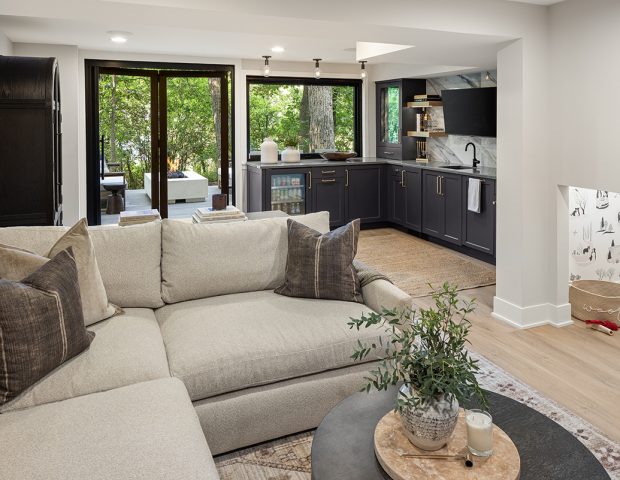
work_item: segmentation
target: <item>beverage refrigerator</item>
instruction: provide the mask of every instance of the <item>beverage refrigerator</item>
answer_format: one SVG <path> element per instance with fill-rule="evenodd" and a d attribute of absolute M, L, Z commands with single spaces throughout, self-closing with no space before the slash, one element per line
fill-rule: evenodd
<path fill-rule="evenodd" d="M 311 188 L 308 181 L 308 174 L 297 169 L 270 169 L 267 181 L 267 195 L 268 209 L 274 211 L 279 210 L 292 216 L 297 215 L 303 215 L 310 210 L 308 189 Z"/>

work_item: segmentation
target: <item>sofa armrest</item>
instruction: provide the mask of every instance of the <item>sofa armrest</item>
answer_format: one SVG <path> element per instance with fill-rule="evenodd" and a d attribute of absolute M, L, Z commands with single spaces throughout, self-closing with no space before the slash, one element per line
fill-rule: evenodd
<path fill-rule="evenodd" d="M 365 304 L 374 311 L 378 313 L 382 312 L 383 308 L 392 309 L 398 308 L 399 309 L 412 306 L 412 297 L 388 281 L 382 279 L 378 279 L 362 287 L 362 292 Z"/>

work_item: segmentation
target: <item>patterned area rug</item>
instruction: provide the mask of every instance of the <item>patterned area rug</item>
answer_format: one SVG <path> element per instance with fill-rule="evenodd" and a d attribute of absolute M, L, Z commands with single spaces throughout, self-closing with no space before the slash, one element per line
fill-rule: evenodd
<path fill-rule="evenodd" d="M 483 388 L 494 391 L 523 403 L 552 419 L 569 431 L 593 452 L 608 472 L 612 480 L 620 480 L 620 446 L 609 439 L 587 422 L 518 380 L 507 372 L 480 355 L 472 354 L 480 360 L 481 372 L 479 380 Z M 217 457 L 216 464 L 222 480 L 310 480 L 310 459 L 312 439 L 312 432 L 307 432 Z"/>
<path fill-rule="evenodd" d="M 430 292 L 429 283 L 436 287 L 447 281 L 452 285 L 457 285 L 460 290 L 496 284 L 495 267 L 480 261 L 470 260 L 445 248 L 391 228 L 378 229 L 361 231 L 358 243 L 357 258 L 386 275 L 398 286 L 413 297 L 427 296 Z"/>

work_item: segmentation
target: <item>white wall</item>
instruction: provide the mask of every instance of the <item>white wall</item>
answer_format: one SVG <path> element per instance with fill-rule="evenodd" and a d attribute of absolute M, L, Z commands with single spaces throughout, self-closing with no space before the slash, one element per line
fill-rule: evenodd
<path fill-rule="evenodd" d="M 78 93 L 84 84 L 79 82 L 78 73 L 78 50 L 76 46 L 62 45 L 49 45 L 14 43 L 13 48 L 13 53 L 19 56 L 56 57 L 58 61 L 61 92 L 61 107 L 63 119 L 62 126 L 62 152 L 63 182 L 63 211 L 64 223 L 70 225 L 79 219 L 85 211 L 81 211 L 79 207 L 79 200 L 85 193 L 83 184 L 79 181 L 82 168 L 79 160 L 78 151 L 79 129 L 77 113 L 78 109 Z"/>
<path fill-rule="evenodd" d="M 9 39 L 4 33 L 0 31 L 0 55 L 13 55 L 13 45 L 11 41 Z"/>

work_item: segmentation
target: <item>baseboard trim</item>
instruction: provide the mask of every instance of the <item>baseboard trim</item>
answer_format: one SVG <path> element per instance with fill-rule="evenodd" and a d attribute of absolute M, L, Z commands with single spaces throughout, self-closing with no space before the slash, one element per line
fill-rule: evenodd
<path fill-rule="evenodd" d="M 522 329 L 533 328 L 545 325 L 551 325 L 558 328 L 564 327 L 572 324 L 570 304 L 555 305 L 548 303 L 521 307 L 495 296 L 493 308 L 492 317 L 511 325 L 512 327 Z"/>

